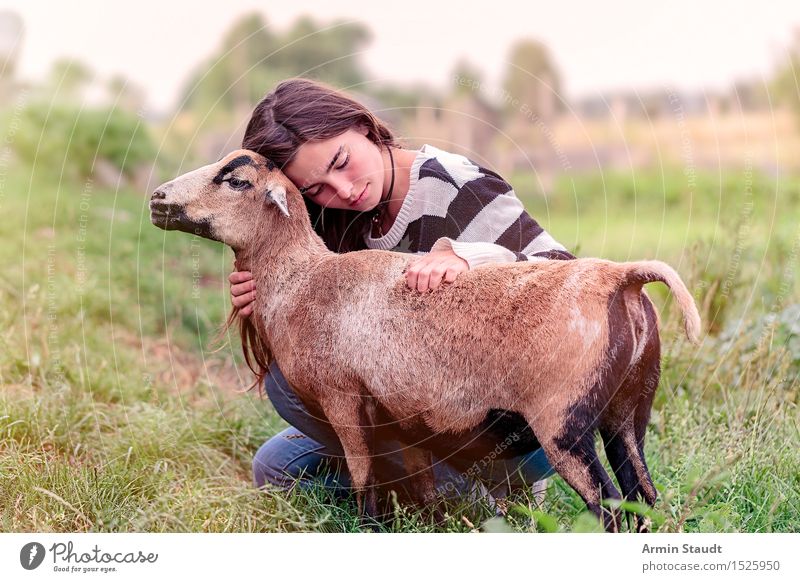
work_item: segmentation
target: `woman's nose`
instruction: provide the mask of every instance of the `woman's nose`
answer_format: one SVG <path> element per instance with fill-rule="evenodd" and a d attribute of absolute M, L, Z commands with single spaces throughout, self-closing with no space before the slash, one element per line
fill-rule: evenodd
<path fill-rule="evenodd" d="M 337 197 L 343 200 L 349 200 L 351 196 L 352 190 L 352 184 L 348 181 L 344 180 L 340 180 L 332 183 L 331 185 L 334 189 L 336 193 Z"/>

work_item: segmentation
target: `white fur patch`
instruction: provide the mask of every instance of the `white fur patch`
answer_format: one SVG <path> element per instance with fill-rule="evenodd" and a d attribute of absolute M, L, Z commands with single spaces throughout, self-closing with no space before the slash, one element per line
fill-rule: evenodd
<path fill-rule="evenodd" d="M 376 339 L 380 338 L 382 349 L 389 353 L 397 347 L 389 344 L 391 338 L 381 337 L 381 317 L 387 311 L 385 285 L 366 283 L 356 286 L 352 293 L 353 297 L 346 303 L 338 314 L 331 313 L 331 317 L 338 319 L 338 332 L 333 339 L 335 351 L 349 361 L 351 366 L 363 374 L 368 374 L 374 365 L 377 347 Z"/>
<path fill-rule="evenodd" d="M 641 335 L 637 336 L 637 329 L 635 322 L 631 321 L 631 327 L 633 334 L 633 341 L 634 347 L 629 365 L 632 367 L 638 362 L 642 355 L 646 344 L 646 339 L 649 332 L 647 318 L 643 310 L 636 309 L 638 313 L 641 317 L 642 329 Z"/>
<path fill-rule="evenodd" d="M 572 307 L 570 310 L 570 318 L 568 326 L 569 330 L 577 333 L 582 338 L 584 349 L 586 349 L 594 343 L 599 337 L 601 330 L 601 322 L 585 318 L 578 307 Z"/>

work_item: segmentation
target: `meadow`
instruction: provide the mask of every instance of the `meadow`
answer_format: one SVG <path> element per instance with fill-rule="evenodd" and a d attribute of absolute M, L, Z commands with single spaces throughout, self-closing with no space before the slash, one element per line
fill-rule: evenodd
<path fill-rule="evenodd" d="M 320 487 L 294 491 L 256 490 L 251 483 L 251 458 L 261 443 L 285 426 L 262 394 L 246 388 L 253 382 L 235 338 L 212 342 L 230 307 L 227 277 L 233 266 L 232 253 L 218 244 L 156 229 L 150 223 L 145 194 L 128 188 L 111 189 L 60 175 L 59 169 L 14 164 L 4 167 L 0 195 L 0 357 L 0 529 L 7 532 L 168 531 L 203 532 L 360 531 L 353 498 L 335 498 Z M 547 198 L 535 194 L 535 178 L 526 174 L 508 177 L 534 217 L 574 254 L 620 260 L 661 259 L 676 268 L 695 297 L 705 324 L 702 346 L 688 345 L 665 287 L 656 283 L 646 288 L 660 309 L 662 324 L 662 375 L 647 436 L 646 454 L 660 497 L 655 509 L 647 511 L 657 532 L 784 532 L 800 530 L 800 381 L 800 290 L 798 284 L 800 177 L 768 177 L 745 167 L 687 174 L 679 169 L 657 168 L 633 172 L 564 176 Z M 481 502 L 448 501 L 446 524 L 437 526 L 409 508 L 397 506 L 393 518 L 378 528 L 387 531 L 597 531 L 599 526 L 575 493 L 556 476 L 541 506 L 523 492 L 510 497 L 505 519 Z"/>

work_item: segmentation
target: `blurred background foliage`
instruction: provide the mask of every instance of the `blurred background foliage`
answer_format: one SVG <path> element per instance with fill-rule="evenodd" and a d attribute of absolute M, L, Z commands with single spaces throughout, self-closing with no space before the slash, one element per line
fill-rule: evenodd
<path fill-rule="evenodd" d="M 320 25 L 310 17 L 301 17 L 286 32 L 274 32 L 261 14 L 254 13 L 243 17 L 225 35 L 220 47 L 189 77 L 179 104 L 180 111 L 190 111 L 202 119 L 209 115 L 232 113 L 245 116 L 269 89 L 285 78 L 301 75 L 328 82 L 336 86 L 353 86 L 364 82 L 366 78 L 357 58 L 371 40 L 369 29 L 363 24 L 340 22 Z M 228 116 L 222 121 L 231 122 Z"/>
<path fill-rule="evenodd" d="M 40 163 L 79 177 L 99 171 L 105 182 L 127 180 L 142 187 L 176 171 L 177 166 L 198 164 L 238 146 L 247 120 L 255 104 L 281 80 L 295 75 L 318 79 L 349 92 L 382 117 L 411 148 L 426 142 L 463 153 L 504 173 L 518 173 L 529 193 L 548 196 L 561 177 L 653 167 L 657 164 L 687 165 L 685 139 L 691 140 L 692 167 L 713 171 L 715 164 L 733 168 L 747 163 L 770 175 L 777 166 L 796 169 L 800 155 L 800 104 L 796 73 L 800 60 L 800 32 L 777 63 L 771 79 L 741 78 L 726 91 L 629 90 L 570 100 L 565 95 L 556 57 L 544 43 L 532 38 L 517 39 L 510 46 L 500 87 L 487 83 L 480 68 L 464 58 L 455 63 L 445 89 L 391 82 L 390 77 L 374 80 L 364 67 L 362 58 L 373 38 L 367 24 L 336 20 L 325 23 L 304 15 L 284 29 L 276 29 L 262 13 L 246 13 L 230 27 L 210 54 L 189 72 L 172 111 L 155 112 L 148 109 L 146 91 L 129 81 L 122 72 L 106 80 L 98 80 L 88 65 L 67 57 L 54 61 L 49 77 L 39 85 L 17 79 L 15 62 L 24 43 L 24 24 L 11 12 L 2 14 L 4 34 L 18 37 L 19 43 L 6 38 L 0 51 L 0 115 L 21 117 L 11 150 L 29 164 L 38 156 Z M 14 114 L 16 100 L 24 102 L 22 115 Z M 153 180 L 135 178 L 148 173 Z"/>

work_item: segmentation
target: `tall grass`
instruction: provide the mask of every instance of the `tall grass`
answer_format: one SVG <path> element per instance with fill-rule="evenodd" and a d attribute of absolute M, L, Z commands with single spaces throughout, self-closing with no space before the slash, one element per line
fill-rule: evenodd
<path fill-rule="evenodd" d="M 6 175 L 0 207 L 6 219 L 0 223 L 0 455 L 0 518 L 3 531 L 359 531 L 353 499 L 337 497 L 320 487 L 290 491 L 258 491 L 251 485 L 250 466 L 255 449 L 285 425 L 261 395 L 243 390 L 251 382 L 234 340 L 214 352 L 208 342 L 229 308 L 227 279 L 233 257 L 219 245 L 151 227 L 144 193 L 106 190 L 54 178 L 46 169 L 17 167 Z M 697 350 L 682 339 L 679 316 L 663 286 L 647 287 L 662 315 L 663 373 L 648 433 L 647 456 L 661 499 L 650 517 L 658 531 L 797 531 L 800 527 L 800 439 L 798 433 L 799 295 L 795 273 L 798 261 L 798 231 L 788 209 L 797 209 L 798 182 L 757 178 L 750 192 L 742 192 L 736 171 L 724 179 L 704 175 L 688 198 L 680 175 L 655 171 L 642 175 L 586 176 L 564 181 L 548 201 L 521 193 L 532 213 L 560 241 L 580 255 L 616 259 L 659 258 L 676 266 L 700 305 L 708 334 Z M 447 501 L 447 523 L 434 526 L 419 512 L 396 505 L 394 517 L 377 528 L 387 531 L 595 531 L 598 525 L 575 493 L 560 479 L 555 477 L 541 507 L 524 491 L 509 498 L 507 518 L 496 518 L 485 502 Z"/>

